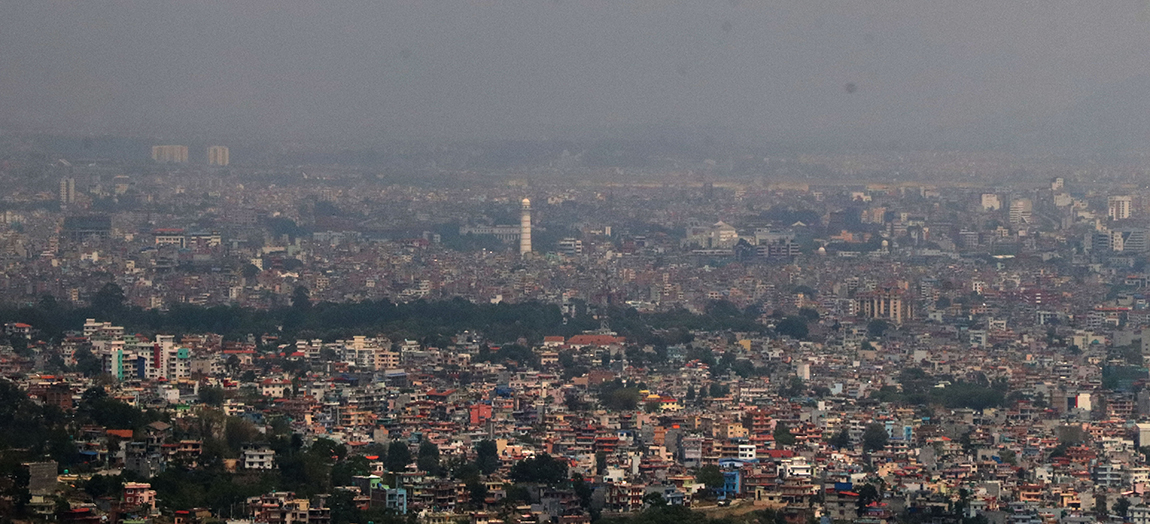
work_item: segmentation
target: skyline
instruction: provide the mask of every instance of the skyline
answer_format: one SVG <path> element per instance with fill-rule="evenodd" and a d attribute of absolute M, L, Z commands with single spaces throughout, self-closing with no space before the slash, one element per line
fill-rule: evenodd
<path fill-rule="evenodd" d="M 0 108 L 0 125 L 10 129 L 94 135 L 366 143 L 395 140 L 656 138 L 681 134 L 739 142 L 804 140 L 867 143 L 902 140 L 925 144 L 1002 145 L 1024 148 L 1139 146 L 1150 132 L 1140 121 L 1150 89 L 1150 68 L 1140 58 L 1150 42 L 1150 11 L 1144 1 L 1095 5 L 1034 3 L 999 5 L 981 1 L 939 5 L 748 2 L 610 4 L 590 2 L 472 2 L 448 5 L 402 2 L 345 5 L 338 9 L 295 4 L 244 3 L 117 4 L 11 3 L 0 6 Z"/>
<path fill-rule="evenodd" d="M 221 524 L 1150 524 L 1150 61 L 1150 0 L 1101 3 L 718 0 L 356 0 L 334 3 L 205 0 L 84 2 L 0 2 L 0 373 L 0 522 Z"/>

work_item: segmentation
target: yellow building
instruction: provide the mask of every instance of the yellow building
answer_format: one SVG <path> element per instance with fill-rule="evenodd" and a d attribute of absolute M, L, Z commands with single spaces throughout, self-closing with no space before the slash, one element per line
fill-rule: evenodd
<path fill-rule="evenodd" d="M 742 424 L 738 423 L 727 422 L 719 425 L 715 434 L 716 437 L 723 439 L 748 438 L 748 430 Z"/>
<path fill-rule="evenodd" d="M 225 146 L 210 146 L 208 149 L 208 161 L 209 165 L 218 166 L 225 166 L 229 165 L 229 149 Z"/>
<path fill-rule="evenodd" d="M 163 163 L 186 163 L 188 156 L 188 150 L 187 146 L 175 145 L 160 145 L 152 147 L 152 157 L 153 161 Z"/>
<path fill-rule="evenodd" d="M 858 310 L 863 317 L 889 320 L 899 324 L 913 317 L 913 301 L 900 290 L 894 289 L 887 289 L 861 294 L 856 298 Z"/>

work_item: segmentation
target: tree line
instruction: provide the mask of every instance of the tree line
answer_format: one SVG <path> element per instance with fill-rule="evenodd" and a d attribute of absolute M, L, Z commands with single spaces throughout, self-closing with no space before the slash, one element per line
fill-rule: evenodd
<path fill-rule="evenodd" d="M 250 334 L 274 334 L 289 338 L 318 338 L 330 340 L 368 333 L 381 333 L 441 344 L 457 333 L 468 330 L 479 331 L 490 340 L 513 342 L 520 339 L 538 343 L 546 335 L 568 336 L 599 328 L 606 322 L 617 332 L 640 343 L 675 343 L 676 339 L 664 340 L 669 332 L 683 336 L 691 330 L 725 330 L 763 332 L 766 328 L 756 322 L 757 308 L 741 310 L 728 302 L 715 300 L 702 315 L 681 310 L 646 314 L 629 307 L 610 305 L 592 309 L 578 302 L 574 316 L 565 317 L 558 305 L 536 302 L 488 304 L 459 299 L 397 303 L 386 300 L 312 303 L 307 288 L 299 287 L 292 294 L 292 305 L 265 309 L 223 305 L 211 306 L 176 304 L 165 310 L 143 309 L 126 304 L 123 289 L 110 282 L 93 296 L 88 307 L 69 307 L 47 295 L 34 304 L 0 305 L 0 322 L 25 322 L 35 327 L 43 340 L 59 340 L 69 331 L 77 331 L 89 317 L 123 326 L 131 332 L 152 333 L 217 333 L 229 340 L 244 340 Z"/>

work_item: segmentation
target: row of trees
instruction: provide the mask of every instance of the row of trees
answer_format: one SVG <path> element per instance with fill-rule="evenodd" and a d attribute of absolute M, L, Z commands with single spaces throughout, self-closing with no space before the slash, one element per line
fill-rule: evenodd
<path fill-rule="evenodd" d="M 901 371 L 897 378 L 900 387 L 886 386 L 871 394 L 870 398 L 884 402 L 897 402 L 920 406 L 931 405 L 939 405 L 949 408 L 967 408 L 979 410 L 1003 405 L 1007 398 L 1008 384 L 1004 381 L 991 382 L 982 376 L 973 381 L 959 380 L 947 380 L 948 384 L 939 387 L 940 382 L 951 377 L 935 377 L 916 367 L 910 367 Z"/>
<path fill-rule="evenodd" d="M 385 300 L 348 303 L 312 303 L 307 290 L 301 287 L 292 292 L 291 306 L 262 310 L 230 306 L 173 305 L 168 311 L 146 310 L 127 305 L 122 288 L 110 282 L 93 296 L 89 307 L 68 308 L 49 296 L 32 305 L 0 307 L 0 322 L 25 322 L 36 327 L 46 339 L 59 340 L 65 331 L 78 329 L 88 317 L 114 322 L 136 332 L 197 333 L 219 333 L 232 340 L 247 338 L 248 334 L 278 333 L 291 337 L 332 339 L 366 333 L 385 333 L 432 342 L 441 342 L 461 331 L 478 330 L 494 341 L 512 341 L 520 339 L 539 341 L 546 335 L 571 335 L 599 328 L 606 319 L 617 332 L 639 343 L 667 345 L 691 330 L 724 330 L 764 332 L 765 328 L 756 322 L 759 314 L 757 308 L 739 309 L 727 301 L 713 301 L 702 315 L 681 310 L 640 315 L 633 307 L 604 306 L 593 312 L 583 304 L 576 304 L 576 316 L 566 319 L 557 305 L 540 303 L 500 304 L 475 303 L 459 298 L 448 300 L 395 303 Z"/>
<path fill-rule="evenodd" d="M 877 451 L 885 448 L 889 443 L 889 434 L 883 425 L 879 423 L 870 423 L 865 427 L 861 437 L 861 444 L 864 451 L 869 452 Z M 846 449 L 852 447 L 852 439 L 847 429 L 843 428 L 830 439 L 828 443 L 837 448 L 842 449 Z"/>
<path fill-rule="evenodd" d="M 704 512 L 692 510 L 684 506 L 660 504 L 659 497 L 651 497 L 649 501 L 650 505 L 646 510 L 633 515 L 601 520 L 606 524 L 788 524 L 783 513 L 772 509 L 766 509 L 730 515 L 719 518 L 710 517 Z"/>

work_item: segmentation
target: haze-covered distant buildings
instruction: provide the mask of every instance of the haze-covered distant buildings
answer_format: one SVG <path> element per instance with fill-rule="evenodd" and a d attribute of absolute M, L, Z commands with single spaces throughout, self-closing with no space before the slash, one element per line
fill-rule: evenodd
<path fill-rule="evenodd" d="M 188 150 L 187 146 L 179 145 L 158 145 L 152 147 L 152 161 L 159 163 L 186 163 L 188 160 Z"/>
<path fill-rule="evenodd" d="M 75 425 L 69 443 L 86 462 L 82 476 L 59 478 L 82 487 L 92 472 L 130 471 L 133 479 L 112 502 L 50 485 L 29 504 L 48 515 L 61 495 L 80 516 L 177 517 L 169 483 L 150 480 L 172 469 L 282 481 L 281 473 L 300 474 L 299 453 L 328 453 L 309 468 L 359 467 L 318 493 L 268 490 L 202 516 L 272 522 L 288 514 L 322 522 L 344 496 L 356 507 L 409 513 L 422 522 L 487 521 L 498 511 L 514 509 L 521 523 L 576 523 L 641 511 L 657 500 L 702 508 L 722 501 L 778 512 L 791 521 L 890 522 L 962 503 L 966 518 L 1068 524 L 1150 513 L 1150 466 L 1141 448 L 1150 423 L 1146 365 L 1150 336 L 1150 210 L 1146 193 L 1124 183 L 1088 183 L 1076 175 L 1031 181 L 975 183 L 768 180 L 758 176 L 706 184 L 676 171 L 611 171 L 609 182 L 570 181 L 549 165 L 532 172 L 530 184 L 505 174 L 447 171 L 443 179 L 411 180 L 347 165 L 228 167 L 219 150 L 210 164 L 58 162 L 43 167 L 44 176 L 7 194 L 0 222 L 0 291 L 13 312 L 60 311 L 121 299 L 144 319 L 222 311 L 325 312 L 332 302 L 386 301 L 421 308 L 525 304 L 552 325 L 521 336 L 507 334 L 524 319 L 485 319 L 488 333 L 474 326 L 419 333 L 427 319 L 383 323 L 369 331 L 298 333 L 289 322 L 270 322 L 253 333 L 233 333 L 226 318 L 196 332 L 166 333 L 162 327 L 119 325 L 97 317 L 45 338 L 43 315 L 6 322 L 0 372 L 29 397 L 74 416 L 97 392 L 164 417 L 130 430 L 109 425 Z M 492 442 L 487 472 L 461 480 L 423 460 L 388 466 L 384 446 L 402 445 L 415 454 L 433 444 L 443 464 L 476 464 L 481 442 Z M 533 485 L 511 475 L 513 466 L 547 454 L 584 479 L 591 496 L 563 483 Z M 969 164 L 939 154 L 934 164 L 909 154 L 906 164 L 958 174 Z M 703 466 L 717 467 L 723 481 L 707 487 L 698 477 Z M 871 485 L 882 497 L 859 510 L 860 490 Z M 888 159 L 866 157 L 843 164 L 884 166 Z M 323 447 L 325 438 L 345 447 L 343 458 Z M 253 428 L 231 434 L 211 421 Z M 778 163 L 799 172 L 807 159 Z"/>
<path fill-rule="evenodd" d="M 228 166 L 230 161 L 230 155 L 229 148 L 225 146 L 210 146 L 207 151 L 208 157 L 208 164 L 212 166 L 219 166 L 221 167 Z"/>

